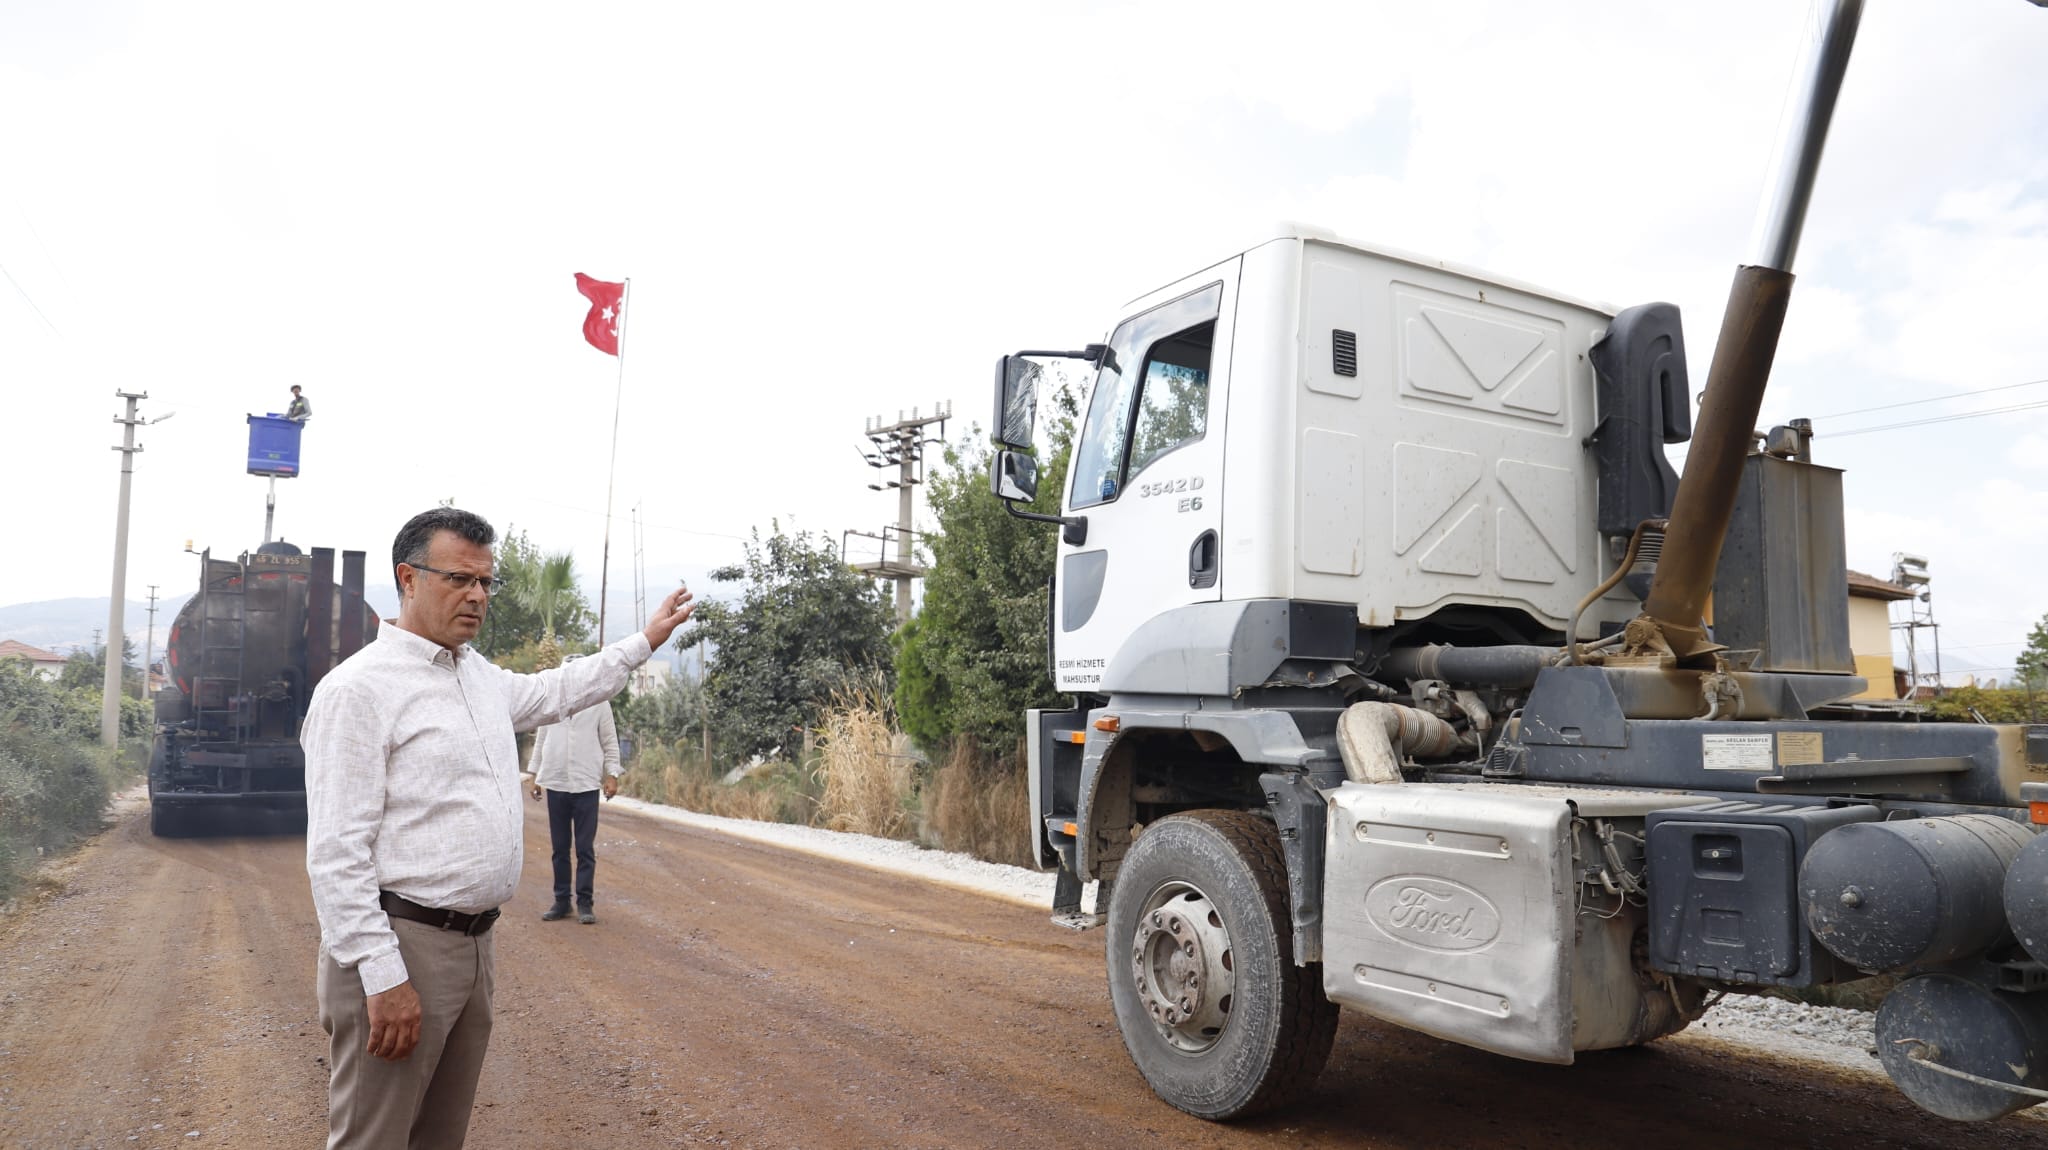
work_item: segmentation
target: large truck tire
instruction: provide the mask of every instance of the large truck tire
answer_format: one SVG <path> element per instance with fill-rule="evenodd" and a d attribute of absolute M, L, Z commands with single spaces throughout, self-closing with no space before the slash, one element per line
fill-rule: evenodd
<path fill-rule="evenodd" d="M 1210 810 L 1170 816 L 1147 827 L 1125 858 L 1114 883 L 1108 916 L 1107 969 L 1113 1007 L 1128 1052 L 1147 1081 L 1163 1100 L 1189 1113 L 1212 1121 L 1248 1116 L 1290 1103 L 1310 1088 L 1329 1058 L 1339 1010 L 1323 995 L 1320 964 L 1294 964 L 1285 864 L 1277 831 L 1269 821 L 1247 812 Z"/>
<path fill-rule="evenodd" d="M 176 808 L 159 800 L 157 796 L 156 778 L 160 774 L 164 753 L 160 739 L 153 749 L 149 770 L 147 791 L 150 803 L 150 829 L 153 836 L 163 838 L 178 837 L 183 827 L 184 821 Z"/>

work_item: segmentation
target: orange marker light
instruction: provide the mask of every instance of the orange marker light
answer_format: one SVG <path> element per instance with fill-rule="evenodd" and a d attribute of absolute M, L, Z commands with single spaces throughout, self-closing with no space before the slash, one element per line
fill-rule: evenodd
<path fill-rule="evenodd" d="M 1119 717 L 1114 715 L 1104 715 L 1094 720 L 1093 726 L 1096 730 L 1108 733 L 1116 733 L 1119 729 Z"/>
<path fill-rule="evenodd" d="M 1067 740 L 1074 744 L 1084 744 L 1086 739 L 1086 730 L 1076 730 L 1063 733 Z"/>
<path fill-rule="evenodd" d="M 1078 837 L 1078 828 L 1077 823 L 1070 821 L 1062 823 L 1062 833 L 1070 837 Z"/>
<path fill-rule="evenodd" d="M 2048 824 L 2048 802 L 2030 802 L 2029 807 L 2029 813 L 2030 821 L 2035 824 Z"/>

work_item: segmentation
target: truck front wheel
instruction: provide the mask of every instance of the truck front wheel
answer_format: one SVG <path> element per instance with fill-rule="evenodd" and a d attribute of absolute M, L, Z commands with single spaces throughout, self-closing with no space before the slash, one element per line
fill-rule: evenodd
<path fill-rule="evenodd" d="M 1320 964 L 1294 964 L 1285 867 L 1277 832 L 1270 822 L 1247 812 L 1211 810 L 1176 815 L 1151 824 L 1132 846 L 1116 877 L 1108 916 L 1107 965 L 1113 1007 L 1126 1047 L 1139 1070 L 1161 1099 L 1196 1116 L 1216 1120 L 1247 1116 L 1288 1103 L 1309 1089 L 1329 1057 L 1338 1011 L 1323 995 Z"/>

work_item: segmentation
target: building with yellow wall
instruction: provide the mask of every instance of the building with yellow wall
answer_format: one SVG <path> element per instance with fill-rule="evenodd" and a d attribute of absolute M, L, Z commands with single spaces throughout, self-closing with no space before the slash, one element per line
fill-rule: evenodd
<path fill-rule="evenodd" d="M 1889 607 L 1892 602 L 1914 598 L 1911 589 L 1851 569 L 1847 573 L 1850 641 L 1857 674 L 1868 680 L 1868 689 L 1852 698 L 1859 700 L 1891 700 L 1900 698 L 1897 672 L 1894 664 Z"/>

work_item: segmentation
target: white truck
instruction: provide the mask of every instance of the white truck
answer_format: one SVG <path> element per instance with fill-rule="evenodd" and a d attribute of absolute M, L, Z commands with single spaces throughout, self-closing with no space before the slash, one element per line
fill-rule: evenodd
<path fill-rule="evenodd" d="M 1552 1063 L 1677 1032 L 1718 993 L 1806 992 L 1881 975 L 1877 1028 L 1882 1064 L 1913 1101 L 1951 1119 L 1994 1118 L 2048 1097 L 2048 846 L 2029 817 L 2048 819 L 2048 729 L 1936 723 L 1846 702 L 1864 689 L 1849 652 L 1840 473 L 1811 462 L 1809 426 L 1753 429 L 1791 285 L 1790 263 L 1861 4 L 1832 0 L 1809 53 L 1755 259 L 1738 270 L 1694 437 L 1678 309 L 1661 303 L 1621 309 L 1296 226 L 1135 301 L 1102 345 L 1007 355 L 998 363 L 992 487 L 1015 514 L 1057 522 L 1061 535 L 1050 615 L 1052 675 L 1076 706 L 1027 714 L 1034 841 L 1040 866 L 1058 870 L 1055 921 L 1104 926 L 1111 1001 L 1131 1058 L 1161 1098 L 1193 1114 L 1223 1120 L 1284 1104 L 1311 1084 L 1329 1053 L 1340 1006 L 1503 1055 Z M 1083 359 L 1095 375 L 1057 516 L 1018 510 L 1037 493 L 1032 417 L 1045 360 Z M 1681 484 L 1664 447 L 1692 438 Z M 1100 881 L 1095 914 L 1081 907 L 1089 879 Z"/>

